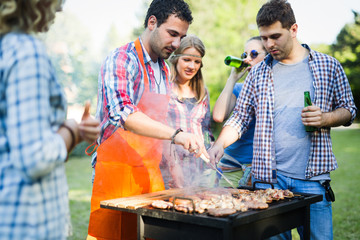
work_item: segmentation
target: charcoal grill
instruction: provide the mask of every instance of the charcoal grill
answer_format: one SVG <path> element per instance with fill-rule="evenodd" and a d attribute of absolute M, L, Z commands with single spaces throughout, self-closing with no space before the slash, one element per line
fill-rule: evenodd
<path fill-rule="evenodd" d="M 304 239 L 310 239 L 310 206 L 311 204 L 322 200 L 322 195 L 310 194 L 295 194 L 295 198 L 286 199 L 274 202 L 269 204 L 269 208 L 261 210 L 249 210 L 245 212 L 237 212 L 226 217 L 216 217 L 210 216 L 205 213 L 184 213 L 171 210 L 162 210 L 152 208 L 149 204 L 155 199 L 167 199 L 171 196 L 179 195 L 186 190 L 175 190 L 171 189 L 155 193 L 146 194 L 124 198 L 102 201 L 100 207 L 110 209 L 128 212 L 137 215 L 138 225 L 138 239 L 142 239 L 149 238 L 159 240 L 192 240 L 201 240 L 254 239 L 263 239 L 297 227 L 304 226 Z"/>

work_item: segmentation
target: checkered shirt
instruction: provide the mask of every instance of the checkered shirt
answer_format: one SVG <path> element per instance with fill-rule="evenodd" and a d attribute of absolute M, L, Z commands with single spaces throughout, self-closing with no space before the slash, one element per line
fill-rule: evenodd
<path fill-rule="evenodd" d="M 128 116 L 133 113 L 139 111 L 137 105 L 141 98 L 145 88 L 144 81 L 144 70 L 141 64 L 136 51 L 134 41 L 127 44 L 112 51 L 105 60 L 101 68 L 98 79 L 98 101 L 97 105 L 96 118 L 100 119 L 101 123 L 101 132 L 96 144 L 99 145 L 108 138 L 119 128 L 124 128 L 124 124 Z M 159 93 L 157 88 L 153 69 L 150 64 L 151 59 L 140 39 L 143 52 L 144 63 L 149 81 L 149 91 Z M 162 79 L 169 78 L 169 73 L 168 66 L 163 59 L 159 59 L 161 68 Z M 92 157 L 92 166 L 94 167 L 96 163 L 97 153 L 95 152 Z M 167 92 L 171 91 L 167 81 L 166 86 Z"/>
<path fill-rule="evenodd" d="M 198 103 L 194 103 L 192 108 L 193 109 L 189 110 L 187 104 L 183 100 L 179 99 L 175 93 L 172 93 L 170 98 L 168 112 L 167 122 L 169 126 L 176 129 L 180 128 L 186 132 L 193 133 L 198 136 L 204 137 L 208 137 L 212 138 L 212 134 L 210 126 L 210 120 L 211 116 L 210 112 L 209 95 L 206 90 L 206 94 L 203 100 Z M 207 138 L 206 140 L 208 143 L 209 141 Z"/>
<path fill-rule="evenodd" d="M 254 139 L 254 147 L 252 167 L 255 178 L 270 182 L 276 182 L 276 169 L 274 135 L 273 131 L 274 111 L 274 89 L 272 67 L 272 58 L 269 54 L 264 60 L 253 68 L 248 75 L 245 81 L 243 89 L 237 101 L 234 113 L 225 124 L 237 129 L 240 137 L 247 128 L 251 119 L 256 115 L 256 125 Z M 345 125 L 350 125 L 354 119 L 357 111 L 349 84 L 343 68 L 336 59 L 327 55 L 312 50 L 306 45 L 302 45 L 310 50 L 309 62 L 310 70 L 313 76 L 313 85 L 315 90 L 313 104 L 319 106 L 322 112 L 329 112 L 339 108 L 345 108 L 351 113 L 352 119 Z M 308 178 L 335 170 L 338 166 L 334 155 L 332 151 L 332 145 L 330 135 L 330 128 L 321 128 L 320 131 L 312 133 L 310 154 L 306 168 L 305 177 Z"/>
<path fill-rule="evenodd" d="M 129 115 L 139 110 L 137 106 L 141 98 L 145 88 L 144 81 L 144 70 L 141 64 L 136 51 L 134 42 L 131 42 L 123 46 L 114 50 L 105 60 L 100 71 L 98 83 L 98 100 L 96 116 L 101 122 L 101 134 L 98 143 L 101 143 L 109 137 L 119 127 L 124 128 L 124 123 Z M 151 59 L 140 40 L 143 52 L 144 61 L 149 81 L 149 88 L 150 92 L 157 92 L 157 89 L 155 81 L 154 72 L 150 65 Z M 164 69 L 168 69 L 168 67 L 163 59 L 159 59 L 161 66 L 162 79 L 166 79 L 166 75 L 169 71 Z M 170 88 L 167 84 L 167 90 Z"/>
<path fill-rule="evenodd" d="M 66 102 L 60 86 L 55 76 L 55 70 L 51 64 L 43 44 L 33 36 L 19 33 L 9 33 L 0 37 L 0 166 L 0 239 L 32 239 L 65 239 L 69 222 L 68 191 L 64 165 L 67 154 L 66 146 L 60 135 L 56 134 L 60 124 L 64 121 L 65 115 Z"/>

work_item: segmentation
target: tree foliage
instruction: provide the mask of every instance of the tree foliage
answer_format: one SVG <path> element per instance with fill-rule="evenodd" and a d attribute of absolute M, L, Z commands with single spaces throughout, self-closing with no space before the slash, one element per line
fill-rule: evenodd
<path fill-rule="evenodd" d="M 190 7 L 193 17 L 193 21 L 189 29 L 188 34 L 192 34 L 196 35 L 203 41 L 206 48 L 206 53 L 203 61 L 204 65 L 202 71 L 206 85 L 210 94 L 210 102 L 211 110 L 214 105 L 223 88 L 232 69 L 224 64 L 224 58 L 228 55 L 240 56 L 243 51 L 245 43 L 250 37 L 258 35 L 256 23 L 256 16 L 257 12 L 265 0 L 254 1 L 250 0 L 186 0 Z M 151 1 L 147 0 L 143 0 L 142 11 L 144 13 L 138 15 L 142 23 L 148 6 Z M 136 38 L 143 30 L 143 26 L 138 26 L 133 33 Z M 222 124 L 213 124 L 214 132 L 218 131 Z"/>
<path fill-rule="evenodd" d="M 338 35 L 335 43 L 331 45 L 332 55 L 339 60 L 343 67 L 349 80 L 355 100 L 355 103 L 358 108 L 360 107 L 360 44 L 360 13 L 353 11 L 354 15 L 354 22 L 347 24 L 343 27 Z M 358 113 L 357 119 L 360 119 L 359 115 Z"/>
<path fill-rule="evenodd" d="M 86 100 L 90 100 L 93 106 L 96 106 L 97 86 L 97 77 L 99 69 L 99 63 L 96 62 L 91 50 L 92 46 L 90 41 L 91 37 L 90 34 L 77 18 L 74 15 L 62 13 L 56 17 L 56 20 L 49 32 L 43 36 L 46 45 L 52 62 L 56 69 L 58 78 L 63 86 L 66 94 L 69 105 L 76 104 L 83 104 Z"/>
<path fill-rule="evenodd" d="M 251 37 L 258 35 L 258 30 L 256 24 L 256 14 L 265 0 L 256 1 L 250 0 L 187 0 L 193 14 L 193 22 L 190 26 L 188 34 L 195 34 L 203 41 L 206 48 L 206 53 L 203 59 L 204 66 L 202 70 L 205 82 L 210 94 L 210 105 L 212 109 L 226 82 L 231 70 L 232 69 L 224 64 L 224 60 L 227 55 L 239 56 L 242 54 L 246 41 Z M 213 121 L 212 128 L 216 137 L 221 129 L 222 123 L 218 124 Z"/>
<path fill-rule="evenodd" d="M 206 84 L 210 94 L 210 103 L 212 108 L 225 84 L 231 69 L 223 63 L 226 55 L 239 56 L 242 52 L 247 39 L 258 34 L 256 23 L 256 13 L 265 0 L 254 1 L 250 0 L 186 0 L 192 11 L 194 20 L 189 29 L 188 34 L 195 34 L 204 42 L 206 49 L 206 54 L 203 60 L 204 64 L 203 73 Z M 110 27 L 102 47 L 95 52 L 92 47 L 91 34 L 74 15 L 63 13 L 56 17 L 55 23 L 47 34 L 43 36 L 59 78 L 64 87 L 68 97 L 69 104 L 83 104 L 85 100 L 90 99 L 93 106 L 96 106 L 98 73 L 105 56 L 111 50 L 126 43 L 119 36 L 120 29 L 116 29 L 114 25 Z M 312 48 L 319 50 L 335 57 L 340 61 L 348 77 L 355 99 L 356 105 L 360 107 L 360 22 L 359 13 L 354 12 L 354 22 L 345 25 L 339 34 L 335 43 L 330 46 L 320 45 Z M 133 32 L 132 40 L 139 36 L 144 29 L 142 23 L 151 0 L 143 0 L 143 4 L 136 14 L 141 24 Z"/>
<path fill-rule="evenodd" d="M 210 93 L 210 103 L 213 107 L 215 102 L 223 88 L 229 75 L 231 69 L 224 64 L 224 58 L 228 55 L 240 56 L 243 51 L 246 40 L 253 36 L 259 35 L 256 25 L 256 15 L 258 10 L 264 1 L 240 0 L 189 0 L 187 1 L 192 11 L 194 20 L 189 29 L 189 34 L 195 34 L 204 42 L 206 49 L 206 54 L 203 60 L 204 64 L 203 70 L 204 78 Z"/>
<path fill-rule="evenodd" d="M 111 24 L 111 25 L 107 34 L 105 37 L 104 43 L 102 49 L 102 60 L 107 56 L 109 52 L 120 46 L 120 35 L 117 28 L 116 28 L 115 24 Z"/>
<path fill-rule="evenodd" d="M 195 34 L 203 41 L 206 48 L 206 54 L 203 60 L 204 66 L 202 71 L 204 76 L 205 81 L 210 93 L 210 104 L 212 108 L 217 98 L 225 85 L 227 79 L 231 69 L 224 64 L 224 58 L 228 55 L 240 56 L 243 51 L 246 40 L 253 36 L 259 35 L 256 25 L 256 16 L 257 12 L 265 0 L 256 1 L 248 0 L 186 0 L 190 7 L 193 17 L 193 22 L 190 26 L 188 34 Z M 143 22 L 148 7 L 151 1 L 149 0 L 144 0 L 140 11 L 138 13 L 138 18 Z M 144 30 L 142 25 L 132 31 L 134 39 Z"/>

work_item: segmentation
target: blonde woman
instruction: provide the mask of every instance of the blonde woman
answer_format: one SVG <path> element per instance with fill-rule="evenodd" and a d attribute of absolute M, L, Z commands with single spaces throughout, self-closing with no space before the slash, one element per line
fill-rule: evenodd
<path fill-rule="evenodd" d="M 64 165 L 68 155 L 75 145 L 84 140 L 92 142 L 98 137 L 100 130 L 98 121 L 90 117 L 87 106 L 80 124 L 73 120 L 65 120 L 66 110 L 66 102 L 63 92 L 55 75 L 55 70 L 50 61 L 44 46 L 33 34 L 40 32 L 46 32 L 53 21 L 56 13 L 62 9 L 62 1 L 56 0 L 1 0 L 0 6 L 0 154 L 0 239 L 65 239 L 70 232 L 70 217 L 68 203 L 68 190 Z"/>
<path fill-rule="evenodd" d="M 204 141 L 205 147 L 209 147 L 211 139 L 213 138 L 210 128 L 210 116 L 209 95 L 203 79 L 201 69 L 203 65 L 202 60 L 205 54 L 205 48 L 203 42 L 196 36 L 190 35 L 182 39 L 180 46 L 169 59 L 171 66 L 171 84 L 172 92 L 170 98 L 167 121 L 170 126 L 177 129 L 180 128 L 184 131 L 193 133 L 198 136 L 201 136 Z M 196 181 L 201 181 L 200 177 L 206 167 L 200 158 L 196 158 L 194 154 L 177 146 L 171 144 L 164 148 L 164 160 L 161 165 L 165 186 L 166 188 L 181 187 L 201 184 Z"/>

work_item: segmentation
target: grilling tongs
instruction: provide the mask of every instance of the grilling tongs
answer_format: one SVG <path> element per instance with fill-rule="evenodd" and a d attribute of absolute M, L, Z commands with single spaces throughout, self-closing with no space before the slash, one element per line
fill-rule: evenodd
<path fill-rule="evenodd" d="M 202 153 L 200 156 L 200 158 L 204 161 L 210 166 L 218 172 L 216 173 L 219 173 L 224 179 L 226 181 L 230 184 L 232 188 L 237 189 L 229 179 L 220 171 L 218 169 L 215 165 L 216 164 L 211 163 L 210 159 L 208 158 Z"/>

